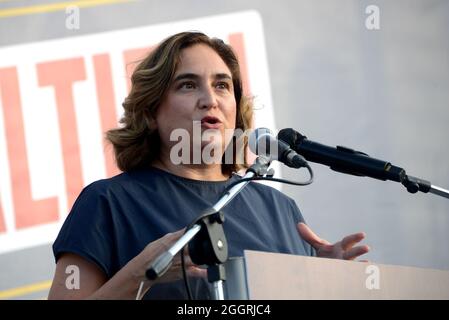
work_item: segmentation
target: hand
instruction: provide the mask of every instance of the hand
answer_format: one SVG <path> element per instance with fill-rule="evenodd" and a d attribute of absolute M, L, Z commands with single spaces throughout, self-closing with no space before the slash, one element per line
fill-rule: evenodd
<path fill-rule="evenodd" d="M 145 261 L 150 261 L 145 264 L 146 267 L 157 258 L 161 254 L 168 250 L 184 233 L 184 229 L 183 229 L 173 233 L 169 233 L 147 245 L 145 249 L 141 252 L 146 256 Z M 179 252 L 173 259 L 172 264 L 168 270 L 159 278 L 154 282 L 169 282 L 181 279 L 182 278 L 181 257 Z M 185 247 L 184 254 L 186 271 L 188 276 L 197 277 L 207 277 L 207 270 L 199 267 L 193 264 L 186 248 Z"/>
<path fill-rule="evenodd" d="M 368 252 L 371 249 L 366 245 L 354 246 L 366 237 L 364 232 L 357 233 L 346 236 L 342 240 L 332 244 L 316 235 L 305 223 L 298 223 L 297 227 L 300 237 L 310 244 L 316 251 L 318 257 L 341 259 L 348 260 L 352 260 Z"/>

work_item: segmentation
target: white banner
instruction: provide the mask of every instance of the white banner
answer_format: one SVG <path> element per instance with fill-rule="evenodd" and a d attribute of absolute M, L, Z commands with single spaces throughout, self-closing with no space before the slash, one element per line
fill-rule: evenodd
<path fill-rule="evenodd" d="M 256 125 L 275 129 L 263 29 L 258 12 L 249 11 L 239 13 L 216 16 L 119 31 L 34 43 L 0 49 L 0 253 L 16 250 L 53 241 L 72 205 L 82 188 L 93 181 L 118 173 L 112 160 L 110 147 L 104 145 L 103 132 L 115 126 L 122 112 L 121 104 L 128 93 L 129 78 L 136 61 L 142 58 L 152 47 L 171 34 L 189 30 L 199 30 L 211 36 L 218 37 L 233 46 L 239 56 L 246 93 L 255 96 L 256 112 Z"/>

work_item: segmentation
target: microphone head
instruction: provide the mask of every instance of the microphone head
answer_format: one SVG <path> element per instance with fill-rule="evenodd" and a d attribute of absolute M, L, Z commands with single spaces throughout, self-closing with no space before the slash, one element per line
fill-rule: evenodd
<path fill-rule="evenodd" d="M 305 140 L 308 138 L 295 130 L 291 128 L 286 128 L 281 130 L 280 130 L 277 136 L 278 139 L 284 142 L 294 149 Z"/>
<path fill-rule="evenodd" d="M 273 137 L 272 131 L 270 129 L 261 127 L 263 128 L 258 128 L 253 130 L 253 131 L 250 135 L 248 140 L 248 144 L 250 151 L 257 155 L 262 155 L 269 156 L 270 154 L 270 145 L 269 140 L 270 142 L 270 137 Z"/>
<path fill-rule="evenodd" d="M 251 151 L 257 155 L 262 156 L 268 157 L 272 160 L 277 160 L 285 164 L 290 167 L 297 168 L 301 167 L 306 166 L 306 161 L 303 157 L 299 155 L 285 142 L 281 140 L 274 137 L 270 129 L 264 128 L 257 128 L 250 134 L 248 144 Z M 291 136 L 291 132 L 286 131 L 286 137 Z M 294 130 L 290 129 L 294 134 Z"/>
<path fill-rule="evenodd" d="M 291 147 L 292 147 L 296 144 L 297 138 L 297 132 L 294 130 L 290 128 L 287 128 L 280 130 L 277 136 L 278 139 L 283 141 Z"/>

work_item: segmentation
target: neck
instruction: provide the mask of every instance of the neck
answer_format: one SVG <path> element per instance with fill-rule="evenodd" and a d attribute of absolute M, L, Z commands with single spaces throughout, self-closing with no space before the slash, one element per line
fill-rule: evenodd
<path fill-rule="evenodd" d="M 195 180 L 212 181 L 223 181 L 229 179 L 229 176 L 222 173 L 221 164 L 214 164 L 210 165 L 204 164 L 190 164 L 188 165 L 184 164 L 174 165 L 171 161 L 164 158 L 160 158 L 153 161 L 152 166 L 162 170 L 167 171 L 175 175 L 186 178 Z"/>

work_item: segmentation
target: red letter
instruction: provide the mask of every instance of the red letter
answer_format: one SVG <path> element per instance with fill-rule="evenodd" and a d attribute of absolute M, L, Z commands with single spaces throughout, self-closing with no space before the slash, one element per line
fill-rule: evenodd
<path fill-rule="evenodd" d="M 83 58 L 72 58 L 72 59 L 41 63 L 37 65 L 38 81 L 40 86 L 53 86 L 55 91 L 56 105 L 57 105 L 59 126 L 61 137 L 66 188 L 68 203 L 68 207 L 71 208 L 77 196 L 80 192 L 83 186 L 80 152 L 74 102 L 72 88 L 73 83 L 77 81 L 85 80 L 85 70 Z"/>
<path fill-rule="evenodd" d="M 235 51 L 238 58 L 241 72 L 242 83 L 243 89 L 243 93 L 245 96 L 250 94 L 250 87 L 249 83 L 247 67 L 245 51 L 244 41 L 242 33 L 236 33 L 229 35 L 229 42 L 231 46 Z"/>
<path fill-rule="evenodd" d="M 31 194 L 31 189 L 28 162 L 28 155 L 27 155 L 22 112 L 17 71 L 15 67 L 0 69 L 0 84 L 4 116 L 9 165 L 11 174 L 13 204 L 15 213 L 15 224 L 17 229 L 23 228 L 55 221 L 58 219 L 58 205 L 56 197 L 40 200 L 33 200 Z"/>
<path fill-rule="evenodd" d="M 106 166 L 106 173 L 108 177 L 118 174 L 120 172 L 115 164 L 110 144 L 107 144 L 104 135 L 106 131 L 117 126 L 117 118 L 115 110 L 114 88 L 113 87 L 109 56 L 108 54 L 94 55 L 93 60 L 96 80 L 97 96 L 100 114 L 103 146 Z"/>

